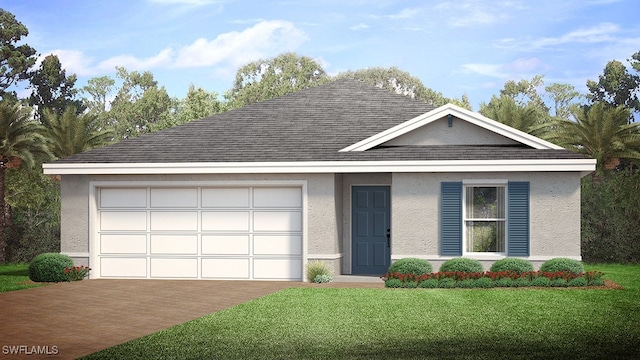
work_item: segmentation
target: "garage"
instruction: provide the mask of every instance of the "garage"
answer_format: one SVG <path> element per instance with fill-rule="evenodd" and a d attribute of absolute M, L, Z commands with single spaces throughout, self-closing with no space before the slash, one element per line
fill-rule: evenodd
<path fill-rule="evenodd" d="M 301 187 L 275 187 L 254 186 L 232 187 L 114 187 L 104 186 L 95 188 L 97 214 L 92 250 L 92 277 L 97 278 L 203 279 L 290 280 L 301 281 L 303 272 L 303 200 Z"/>

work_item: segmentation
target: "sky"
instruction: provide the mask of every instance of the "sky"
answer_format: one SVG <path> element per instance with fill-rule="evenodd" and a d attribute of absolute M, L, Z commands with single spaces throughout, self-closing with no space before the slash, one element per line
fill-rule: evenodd
<path fill-rule="evenodd" d="M 130 71 L 150 71 L 172 97 L 184 98 L 190 84 L 221 95 L 232 87 L 236 72 L 243 64 L 289 52 L 315 59 L 331 76 L 345 71 L 376 67 L 397 67 L 420 79 L 425 86 L 453 99 L 467 94 L 474 110 L 497 94 L 508 80 L 530 79 L 535 75 L 544 75 L 545 85 L 553 83 L 571 84 L 582 93 L 587 93 L 586 80 L 596 80 L 610 60 L 624 62 L 640 49 L 640 1 L 634 0 L 480 0 L 434 1 L 284 0 L 122 0 L 100 1 L 74 0 L 0 0 L 0 8 L 10 12 L 29 29 L 29 35 L 23 40 L 43 56 L 56 53 L 68 75 L 74 73 L 79 77 L 75 87 L 82 88 L 90 78 L 107 75 L 115 79 L 115 66 L 121 66 Z"/>

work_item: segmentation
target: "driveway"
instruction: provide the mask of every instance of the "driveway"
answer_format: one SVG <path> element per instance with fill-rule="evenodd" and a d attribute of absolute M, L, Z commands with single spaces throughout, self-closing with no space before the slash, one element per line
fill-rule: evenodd
<path fill-rule="evenodd" d="M 348 287 L 383 287 L 383 283 L 354 283 L 310 284 L 297 282 L 244 281 L 134 280 L 105 280 L 100 279 L 54 284 L 48 286 L 4 293 L 0 293 L 0 360 L 17 358 L 40 359 L 50 358 L 59 359 L 73 359 L 239 304 L 286 288 L 306 286 L 313 287 L 329 286 Z"/>

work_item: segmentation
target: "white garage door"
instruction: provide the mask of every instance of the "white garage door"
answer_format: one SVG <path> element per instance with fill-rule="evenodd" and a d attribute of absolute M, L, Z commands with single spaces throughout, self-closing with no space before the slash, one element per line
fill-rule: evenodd
<path fill-rule="evenodd" d="M 94 276 L 105 278 L 157 278 L 301 280 L 303 263 L 302 218 L 302 190 L 298 187 L 211 187 L 165 188 L 148 187 L 144 188 L 98 188 L 98 215 L 97 234 L 93 248 L 95 252 Z"/>

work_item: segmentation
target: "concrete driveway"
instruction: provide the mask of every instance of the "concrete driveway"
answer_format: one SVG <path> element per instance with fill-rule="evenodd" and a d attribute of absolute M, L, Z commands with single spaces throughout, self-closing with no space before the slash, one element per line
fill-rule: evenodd
<path fill-rule="evenodd" d="M 354 283 L 312 284 L 296 282 L 249 281 L 245 282 L 227 281 L 152 280 L 105 280 L 99 279 L 53 284 L 48 286 L 4 293 L 0 293 L 0 360 L 17 358 L 34 359 L 73 359 L 236 305 L 290 287 L 315 286 L 353 287 L 383 287 L 382 282 L 372 283 Z"/>

